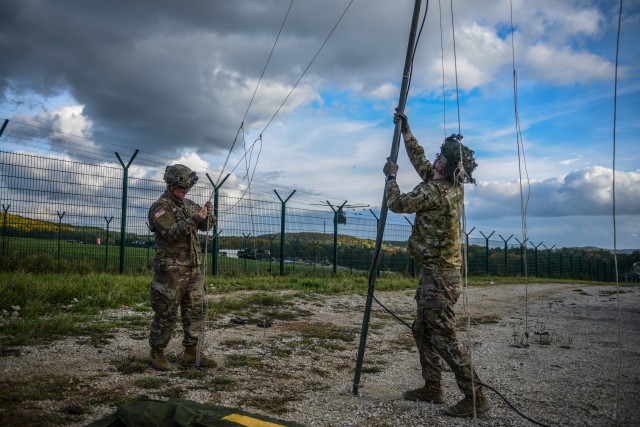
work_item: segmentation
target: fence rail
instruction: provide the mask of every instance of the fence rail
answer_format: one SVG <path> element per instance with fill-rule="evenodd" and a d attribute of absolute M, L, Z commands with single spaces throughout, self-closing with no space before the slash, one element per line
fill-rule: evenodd
<path fill-rule="evenodd" d="M 119 159 L 122 167 L 78 162 L 56 157 L 46 157 L 25 153 L 0 151 L 0 200 L 2 204 L 1 242 L 0 251 L 3 257 L 13 254 L 23 259 L 47 256 L 58 261 L 87 264 L 94 271 L 140 273 L 152 269 L 154 255 L 153 238 L 147 227 L 148 208 L 165 190 L 165 182 L 138 176 L 135 169 L 128 170 L 136 153 L 129 159 Z M 349 212 L 346 219 L 328 203 L 326 207 L 295 204 L 295 193 L 287 203 L 286 196 L 275 192 L 271 200 L 255 199 L 246 188 L 235 184 L 214 186 L 212 180 L 201 179 L 188 196 L 200 205 L 215 196 L 219 222 L 214 232 L 199 235 L 206 255 L 206 268 L 209 274 L 291 274 L 326 275 L 340 273 L 367 274 L 371 264 L 378 219 L 372 211 Z M 483 237 L 466 237 L 468 271 L 470 275 L 548 277 L 616 281 L 613 260 L 603 251 L 597 253 L 551 248 L 500 236 L 500 240 L 490 238 L 495 234 L 472 230 Z M 379 265 L 379 274 L 417 275 L 416 266 L 406 251 L 406 242 L 411 232 L 411 225 L 387 224 Z M 623 267 L 618 273 L 622 281 L 630 274 Z"/>

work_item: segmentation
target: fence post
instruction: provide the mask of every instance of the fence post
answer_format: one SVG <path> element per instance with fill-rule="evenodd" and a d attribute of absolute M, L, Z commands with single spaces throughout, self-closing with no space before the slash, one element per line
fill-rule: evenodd
<path fill-rule="evenodd" d="M 280 196 L 274 188 L 274 192 L 278 198 L 281 202 L 281 230 L 280 235 L 281 233 L 280 240 L 280 275 L 284 275 L 284 255 L 285 243 L 286 209 L 286 203 L 293 195 L 296 191 L 295 189 L 284 201 Z"/>
<path fill-rule="evenodd" d="M 105 272 L 109 271 L 108 270 L 108 262 L 109 242 L 109 225 L 112 219 L 113 219 L 113 215 L 111 218 L 107 219 L 106 215 L 104 218 L 107 224 L 106 228 L 105 257 Z"/>
<path fill-rule="evenodd" d="M 496 231 L 492 231 L 487 237 L 482 231 L 479 231 L 481 235 L 485 238 L 485 267 L 487 275 L 488 276 L 490 276 L 489 263 L 489 239 L 495 232 Z"/>
<path fill-rule="evenodd" d="M 548 251 L 548 255 L 547 259 L 548 263 L 548 277 L 551 278 L 551 251 L 555 246 L 554 244 L 551 248 L 547 248 L 543 243 L 543 247 Z"/>
<path fill-rule="evenodd" d="M 11 205 L 6 206 L 2 203 L 3 213 L 3 221 L 2 242 L 2 253 L 4 253 L 7 245 L 6 240 L 7 239 L 6 232 L 7 214 L 9 209 Z M 8 121 L 9 120 L 4 120 L 6 125 L 6 121 Z M 1 136 L 1 131 L 0 134 Z"/>
<path fill-rule="evenodd" d="M 122 196 L 121 219 L 121 227 L 120 250 L 120 263 L 119 270 L 120 274 L 124 274 L 125 260 L 126 234 L 126 222 L 128 182 L 128 169 L 131 164 L 137 155 L 139 151 L 137 148 L 126 166 L 122 160 L 118 152 L 114 152 L 123 168 L 123 179 Z"/>
<path fill-rule="evenodd" d="M 62 219 L 64 216 L 66 212 L 63 212 L 61 215 L 59 211 L 57 211 L 57 214 L 59 218 L 58 229 L 58 236 L 57 255 L 57 260 L 60 261 L 61 241 L 61 225 Z"/>
<path fill-rule="evenodd" d="M 499 233 L 499 237 L 504 241 L 504 253 L 505 277 L 508 276 L 508 241 L 514 236 L 512 235 L 507 239 L 505 240 Z"/>
<path fill-rule="evenodd" d="M 538 277 L 538 249 L 543 243 L 544 242 L 540 242 L 538 245 L 533 245 L 535 244 L 531 243 L 534 247 L 534 271 L 535 277 Z"/>
<path fill-rule="evenodd" d="M 220 188 L 228 178 L 231 174 L 227 174 L 223 180 L 216 186 L 213 182 L 208 173 L 205 173 L 208 179 L 214 189 L 214 193 L 213 197 L 214 201 L 214 215 L 216 219 L 216 223 L 213 227 L 212 233 L 213 237 L 212 257 L 211 276 L 217 276 L 218 260 L 218 237 L 220 233 L 218 231 L 218 224 L 219 190 Z"/>
<path fill-rule="evenodd" d="M 334 217 L 333 221 L 334 225 L 333 250 L 333 273 L 337 273 L 337 245 L 338 223 L 338 212 L 346 205 L 347 201 L 346 201 L 336 209 L 333 206 L 329 201 L 326 201 L 329 206 L 330 206 L 334 213 Z"/>
<path fill-rule="evenodd" d="M 574 278 L 573 271 L 573 256 L 576 252 L 577 251 L 573 251 L 569 253 L 570 269 L 570 278 Z"/>
<path fill-rule="evenodd" d="M 415 277 L 415 261 L 412 256 L 411 258 L 410 256 L 411 262 L 411 267 L 412 277 Z M 406 217 L 404 217 L 407 222 L 413 227 L 413 223 Z"/>
<path fill-rule="evenodd" d="M 514 239 L 519 243 L 520 247 L 520 263 L 521 277 L 525 277 L 525 268 L 523 259 L 524 253 L 524 252 L 523 248 L 526 243 L 528 240 L 528 238 L 524 239 L 524 241 L 520 242 L 518 238 Z"/>
<path fill-rule="evenodd" d="M 461 229 L 461 231 L 465 236 L 465 246 L 464 250 L 465 256 L 467 263 L 468 264 L 468 256 L 467 258 L 469 247 L 469 235 L 474 231 L 476 227 L 473 227 L 468 233 Z M 468 274 L 468 265 L 467 265 L 463 265 L 463 268 L 467 271 L 463 271 L 463 273 L 466 277 Z"/>

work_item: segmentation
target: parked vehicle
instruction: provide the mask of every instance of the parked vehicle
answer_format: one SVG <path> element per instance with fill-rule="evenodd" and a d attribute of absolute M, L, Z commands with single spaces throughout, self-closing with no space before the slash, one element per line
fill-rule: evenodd
<path fill-rule="evenodd" d="M 246 249 L 238 251 L 237 256 L 238 258 L 247 259 L 251 259 L 263 261 L 268 261 L 271 257 L 269 251 L 264 249 L 256 249 L 246 248 Z"/>

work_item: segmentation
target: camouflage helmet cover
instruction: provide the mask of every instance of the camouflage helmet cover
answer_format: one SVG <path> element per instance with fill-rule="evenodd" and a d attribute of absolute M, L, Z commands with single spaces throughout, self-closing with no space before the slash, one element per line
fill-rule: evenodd
<path fill-rule="evenodd" d="M 183 188 L 189 189 L 195 185 L 198 179 L 198 177 L 196 173 L 186 166 L 181 164 L 174 164 L 166 167 L 164 175 L 164 181 L 169 185 L 174 185 Z"/>
<path fill-rule="evenodd" d="M 461 143 L 462 135 L 453 134 L 447 137 L 441 146 L 440 152 L 437 156 L 446 177 L 452 181 L 459 183 L 475 183 L 475 179 L 471 176 L 477 165 L 474 156 L 474 151 Z M 462 155 L 462 162 L 459 161 Z"/>

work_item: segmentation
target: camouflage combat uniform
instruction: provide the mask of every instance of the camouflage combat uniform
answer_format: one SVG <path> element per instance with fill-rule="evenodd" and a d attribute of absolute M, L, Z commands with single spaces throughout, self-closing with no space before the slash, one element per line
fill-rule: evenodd
<path fill-rule="evenodd" d="M 176 323 L 178 306 L 180 306 L 184 334 L 183 346 L 188 347 L 196 345 L 202 328 L 204 301 L 204 284 L 199 265 L 202 263 L 200 245 L 197 235 L 197 230 L 206 231 L 215 225 L 216 217 L 209 216 L 199 224 L 192 218 L 199 206 L 188 199 L 179 200 L 168 190 L 150 207 L 149 214 L 150 230 L 155 233 L 156 243 L 156 256 L 154 264 L 155 275 L 151 283 L 151 302 L 154 312 L 149 341 L 151 347 L 162 350 L 168 345 Z"/>
<path fill-rule="evenodd" d="M 442 358 L 446 361 L 454 373 L 460 390 L 468 397 L 472 394 L 472 375 L 477 392 L 479 380 L 471 366 L 471 358 L 464 344 L 457 339 L 454 306 L 460 296 L 461 272 L 460 209 L 463 195 L 461 187 L 446 179 L 433 179 L 432 164 L 426 159 L 423 149 L 413 135 L 404 144 L 411 162 L 423 181 L 409 193 L 401 194 L 395 179 L 388 179 L 386 186 L 386 196 L 388 208 L 395 213 L 415 213 L 416 217 L 408 243 L 408 253 L 421 264 L 419 284 L 416 292 L 417 308 L 417 318 L 413 326 L 413 332 L 419 352 L 423 379 L 428 382 L 440 382 L 442 374 Z"/>

